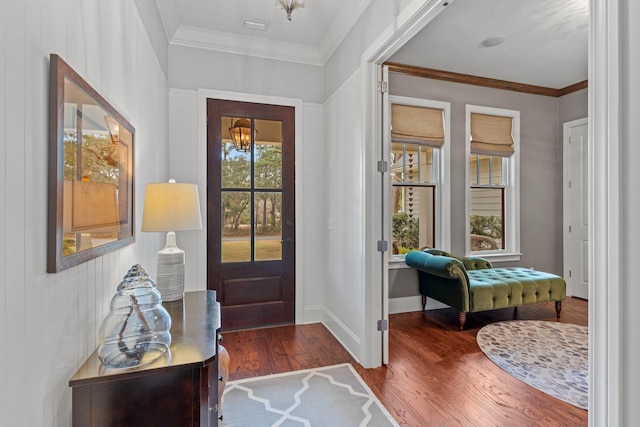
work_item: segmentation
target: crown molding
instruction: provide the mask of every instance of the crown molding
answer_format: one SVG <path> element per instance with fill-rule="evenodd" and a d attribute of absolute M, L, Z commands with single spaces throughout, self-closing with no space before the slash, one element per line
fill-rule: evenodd
<path fill-rule="evenodd" d="M 203 29 L 185 26 L 179 26 L 171 41 L 171 45 L 190 47 L 264 58 L 298 63 L 317 66 L 322 66 L 325 62 L 316 47 L 293 43 L 277 41 Z"/>
<path fill-rule="evenodd" d="M 390 62 L 386 62 L 384 65 L 388 66 L 390 72 L 395 72 L 420 77 L 459 83 L 472 85 L 519 92 L 554 97 L 559 97 L 587 88 L 589 83 L 586 80 L 560 89 L 546 87 L 513 82 L 452 72 Z"/>
<path fill-rule="evenodd" d="M 558 96 L 562 96 L 588 88 L 588 80 L 584 80 L 586 81 L 579 82 L 574 84 L 558 90 Z"/>

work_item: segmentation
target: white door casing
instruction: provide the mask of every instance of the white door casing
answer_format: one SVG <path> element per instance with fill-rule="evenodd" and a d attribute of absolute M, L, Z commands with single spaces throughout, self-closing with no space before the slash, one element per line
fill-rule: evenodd
<path fill-rule="evenodd" d="M 572 296 L 588 299 L 589 289 L 589 264 L 588 260 L 589 248 L 588 230 L 589 224 L 588 205 L 589 207 L 588 186 L 588 120 L 584 118 L 565 123 L 563 127 L 563 227 L 564 278 L 567 282 L 567 293 Z"/>
<path fill-rule="evenodd" d="M 390 164 L 389 154 L 390 152 L 390 114 L 389 91 L 388 85 L 389 79 L 389 74 L 388 65 L 381 67 L 381 79 L 380 104 L 382 107 L 382 114 L 381 121 L 382 123 L 380 151 L 380 161 L 388 165 Z M 382 321 L 386 327 L 382 328 L 382 364 L 388 364 L 389 360 L 388 322 L 389 310 L 389 285 L 388 262 L 388 252 L 383 252 L 382 255 Z M 389 174 L 386 168 L 382 168 L 381 178 L 382 196 L 382 210 L 381 214 L 382 224 L 382 240 L 388 239 L 388 250 L 391 250 L 392 242 L 391 229 L 391 222 L 387 216 L 389 211 L 384 209 L 389 205 L 391 189 Z"/>

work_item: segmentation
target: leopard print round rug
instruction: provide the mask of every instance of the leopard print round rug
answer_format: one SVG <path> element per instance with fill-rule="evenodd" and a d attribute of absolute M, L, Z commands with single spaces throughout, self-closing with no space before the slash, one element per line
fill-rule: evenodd
<path fill-rule="evenodd" d="M 477 335 L 477 341 L 479 346 L 489 359 L 505 371 L 535 388 L 564 401 L 583 409 L 588 409 L 588 327 L 561 322 L 516 320 L 490 324 L 482 328 Z"/>

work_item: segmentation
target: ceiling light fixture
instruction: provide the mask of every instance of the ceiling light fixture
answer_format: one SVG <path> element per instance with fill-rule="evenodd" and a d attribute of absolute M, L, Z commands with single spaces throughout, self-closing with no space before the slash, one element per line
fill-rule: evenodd
<path fill-rule="evenodd" d="M 481 42 L 481 45 L 485 47 L 494 47 L 499 45 L 503 43 L 508 39 L 504 36 L 498 35 L 500 36 L 493 36 L 486 39 Z"/>
<path fill-rule="evenodd" d="M 304 8 L 304 0 L 276 0 L 276 7 L 279 7 L 287 13 L 287 21 L 291 22 L 291 13 L 296 9 L 300 8 Z"/>

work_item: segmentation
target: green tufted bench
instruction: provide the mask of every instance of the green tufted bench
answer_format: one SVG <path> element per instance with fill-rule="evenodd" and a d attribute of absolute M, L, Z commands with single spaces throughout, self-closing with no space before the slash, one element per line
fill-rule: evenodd
<path fill-rule="evenodd" d="M 478 257 L 456 257 L 446 252 L 436 249 L 427 249 L 423 251 L 412 251 L 406 255 L 405 262 L 418 271 L 420 291 L 422 295 L 423 312 L 425 308 L 428 296 L 459 310 L 459 319 L 460 329 L 464 329 L 467 313 L 518 306 L 542 302 L 555 301 L 556 315 L 560 318 L 561 302 L 566 296 L 566 284 L 563 278 L 556 275 L 524 268 L 494 268 L 488 260 Z"/>

